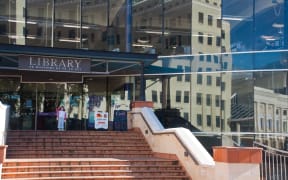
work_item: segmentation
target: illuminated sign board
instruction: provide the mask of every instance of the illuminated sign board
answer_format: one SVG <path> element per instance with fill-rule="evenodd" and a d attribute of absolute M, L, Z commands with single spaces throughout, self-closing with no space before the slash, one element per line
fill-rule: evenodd
<path fill-rule="evenodd" d="M 39 56 L 34 56 L 24 55 L 19 57 L 19 61 L 18 65 L 19 69 L 28 70 L 48 71 L 67 72 L 90 72 L 90 69 L 91 63 L 90 59 L 71 58 L 67 57 L 59 57 Z"/>

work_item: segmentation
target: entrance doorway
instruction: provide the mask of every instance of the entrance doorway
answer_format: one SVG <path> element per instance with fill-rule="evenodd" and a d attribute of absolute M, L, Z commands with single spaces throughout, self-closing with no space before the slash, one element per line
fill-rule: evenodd
<path fill-rule="evenodd" d="M 56 130 L 57 128 L 56 110 L 59 106 L 63 106 L 67 114 L 67 118 L 66 129 L 83 129 L 82 114 L 82 84 L 78 83 L 77 84 L 59 83 L 24 83 L 20 85 L 22 89 L 20 92 L 21 101 L 20 111 L 21 117 L 18 126 L 19 129 L 27 130 L 31 129 L 40 130 Z"/>
<path fill-rule="evenodd" d="M 59 106 L 63 106 L 67 114 L 66 129 L 69 130 L 85 130 L 94 129 L 94 124 L 93 113 L 100 111 L 109 113 L 109 121 L 113 121 L 114 111 L 117 110 L 129 110 L 131 101 L 135 100 L 135 96 L 140 93 L 135 92 L 135 79 L 124 77 L 85 77 L 81 83 L 57 82 L 45 82 L 21 83 L 20 78 L 0 78 L 1 84 L 6 84 L 4 89 L 0 84 L 0 99 L 2 103 L 10 105 L 10 116 L 9 129 L 14 130 L 57 130 L 56 108 Z"/>

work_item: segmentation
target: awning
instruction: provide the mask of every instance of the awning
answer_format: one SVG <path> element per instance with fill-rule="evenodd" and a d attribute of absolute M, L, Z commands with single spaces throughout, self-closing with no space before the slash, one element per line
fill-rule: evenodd
<path fill-rule="evenodd" d="M 129 73 L 129 70 L 134 73 L 138 70 L 140 72 L 142 64 L 146 67 L 148 67 L 157 60 L 157 54 L 128 53 L 124 52 L 100 51 L 77 49 L 51 48 L 49 47 L 39 47 L 18 45 L 4 44 L 0 44 L 0 69 L 11 69 L 18 70 L 19 56 L 24 55 L 28 55 L 56 57 L 60 57 L 79 58 L 90 59 L 91 63 L 91 74 L 112 74 L 123 73 L 124 70 L 126 74 Z"/>
<path fill-rule="evenodd" d="M 160 74 L 158 75 L 163 74 L 167 74 L 171 75 L 174 74 L 178 74 L 183 73 L 183 69 L 174 68 L 170 67 L 164 67 L 152 65 L 149 66 L 144 68 L 144 74 L 147 75 L 152 74 L 150 75 Z"/>

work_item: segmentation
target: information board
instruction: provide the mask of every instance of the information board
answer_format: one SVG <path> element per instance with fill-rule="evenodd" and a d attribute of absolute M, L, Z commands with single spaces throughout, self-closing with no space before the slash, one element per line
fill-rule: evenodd
<path fill-rule="evenodd" d="M 106 112 L 96 111 L 95 113 L 94 120 L 95 118 L 95 123 L 94 125 L 95 129 L 102 129 L 107 130 L 108 128 L 108 112 Z"/>

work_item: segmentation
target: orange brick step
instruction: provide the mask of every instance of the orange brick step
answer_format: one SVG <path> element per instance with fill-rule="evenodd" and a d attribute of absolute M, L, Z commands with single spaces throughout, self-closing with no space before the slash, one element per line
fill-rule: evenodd
<path fill-rule="evenodd" d="M 156 158 L 141 132 L 137 130 L 130 130 L 125 132 L 109 131 L 8 131 L 7 136 L 7 144 L 8 146 L 6 154 L 7 158 L 4 163 L 2 171 L 2 179 L 11 180 L 55 180 L 68 179 L 72 180 L 91 179 L 116 180 L 134 179 L 149 180 L 155 179 L 160 180 L 191 180 L 177 160 L 173 160 Z"/>
<path fill-rule="evenodd" d="M 122 132 L 116 131 L 9 131 L 7 138 L 8 145 L 7 154 L 7 158 L 67 158 L 71 157 L 76 158 L 110 157 L 137 157 L 141 156 L 146 157 L 153 157 L 153 152 L 145 140 L 142 134 L 136 131 L 126 131 Z"/>
<path fill-rule="evenodd" d="M 89 179 L 96 180 L 131 180 L 129 179 L 134 180 L 188 180 L 190 179 L 186 176 L 75 176 L 71 177 L 45 177 L 27 178 L 9 178 L 5 180 L 85 180 Z"/>
<path fill-rule="evenodd" d="M 41 180 L 48 179 L 100 179 L 167 179 L 173 179 L 177 180 L 180 179 L 184 180 L 189 179 L 185 174 L 185 172 L 179 164 L 177 160 L 169 160 L 156 158 L 126 159 L 126 160 L 106 158 L 108 159 L 99 159 L 53 159 L 25 159 L 21 160 L 11 159 L 7 160 L 3 165 L 2 179 L 27 180 L 37 179 Z"/>

